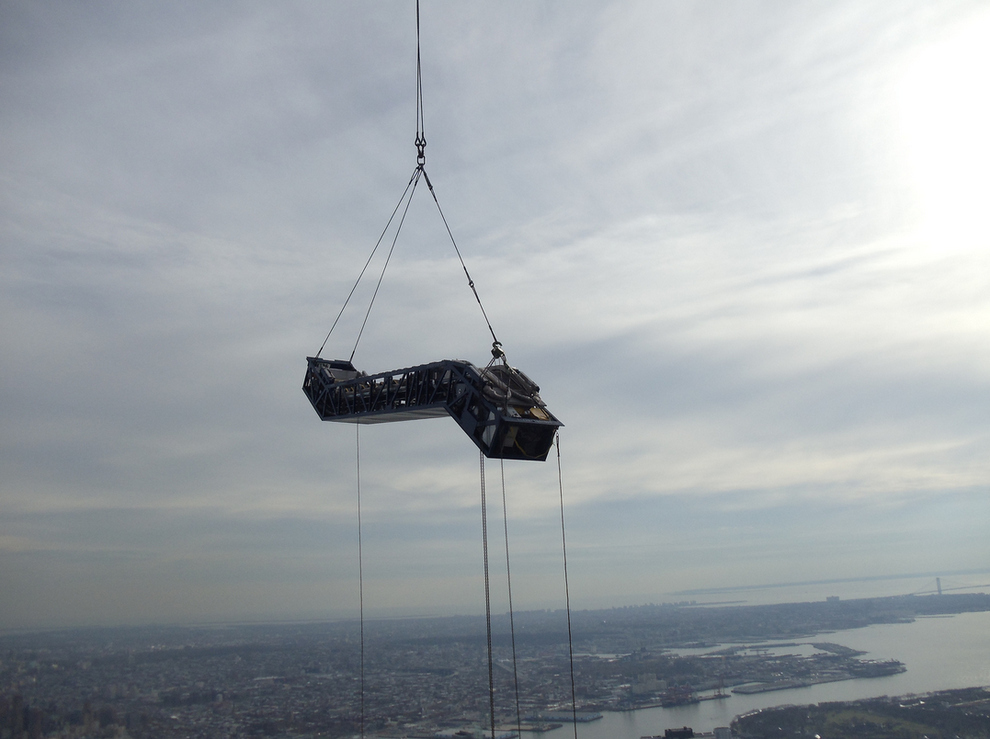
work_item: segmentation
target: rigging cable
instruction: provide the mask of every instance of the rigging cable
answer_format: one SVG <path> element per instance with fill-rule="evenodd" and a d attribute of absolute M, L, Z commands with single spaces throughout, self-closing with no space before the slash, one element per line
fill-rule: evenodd
<path fill-rule="evenodd" d="M 394 250 L 411 202 L 420 178 L 420 174 L 426 174 L 422 169 L 418 168 L 413 175 L 411 182 L 412 187 L 409 191 L 409 195 L 404 208 L 383 267 L 356 340 L 350 358 L 352 361 L 356 351 L 371 312 L 373 305 L 381 286 L 388 265 Z"/>
<path fill-rule="evenodd" d="M 517 724 L 517 736 L 521 737 L 522 727 L 521 718 L 516 646 L 514 627 L 514 615 L 512 595 L 507 514 L 504 462 L 504 458 L 500 458 L 500 463 L 504 529 L 505 541 L 506 567 L 509 615 L 515 699 L 515 704 Z"/>
<path fill-rule="evenodd" d="M 425 121 L 422 86 L 420 23 L 420 13 L 419 0 L 416 1 L 417 65 L 416 127 L 416 135 L 415 144 L 417 148 L 417 170 L 422 173 L 462 267 L 472 291 L 481 310 L 493 339 L 493 354 L 501 345 L 496 336 L 476 288 L 474 282 L 469 273 L 438 200 L 433 185 L 425 170 L 426 155 L 425 150 L 427 143 L 425 135 Z"/>
<path fill-rule="evenodd" d="M 484 580 L 486 615 L 488 662 L 489 697 L 490 710 L 491 738 L 495 739 L 495 721 L 493 663 L 490 587 L 487 526 L 487 516 L 484 453 L 479 451 L 480 460 L 481 500 L 484 572 Z"/>
<path fill-rule="evenodd" d="M 500 353 L 501 342 L 499 342 L 477 291 L 475 284 L 468 271 L 450 228 L 441 208 L 431 181 L 430 180 L 424 169 L 423 174 L 430 192 L 436 205 L 449 237 L 457 255 L 468 282 L 468 284 L 473 293 L 485 319 L 488 328 L 493 338 L 493 354 Z"/>
<path fill-rule="evenodd" d="M 566 540 L 564 519 L 563 495 L 560 446 L 560 436 L 559 431 L 556 437 L 558 476 L 560 499 L 560 513 L 563 557 L 563 569 L 567 620 L 571 691 L 572 715 L 574 730 L 574 739 L 578 737 L 577 725 L 576 698 L 573 651 L 573 645 L 567 564 L 566 547 Z"/>
<path fill-rule="evenodd" d="M 478 304 L 493 340 L 492 354 L 498 358 L 503 356 L 501 347 L 473 280 L 468 271 L 466 265 L 441 207 L 434 188 L 425 169 L 426 156 L 425 117 L 423 104 L 419 0 L 416 2 L 416 38 L 417 50 L 416 73 L 416 131 L 415 144 L 417 151 L 417 164 L 414 172 L 363 268 L 343 304 L 316 356 L 320 356 L 329 338 L 344 312 L 400 208 L 405 200 L 405 206 L 390 249 L 350 357 L 352 361 L 369 317 L 374 302 L 377 295 L 415 191 L 421 177 L 425 179 L 446 231 L 466 277 L 470 288 Z"/>
<path fill-rule="evenodd" d="M 360 653 L 360 738 L 364 739 L 365 729 L 365 661 L 364 622 L 363 595 L 363 563 L 362 540 L 361 505 L 360 464 L 360 425 L 356 423 L 356 458 L 357 480 L 357 508 L 358 542 L 359 586 Z"/>
<path fill-rule="evenodd" d="M 415 144 L 417 148 L 417 167 L 422 173 L 462 267 L 472 291 L 481 310 L 493 339 L 493 355 L 501 345 L 496 336 L 476 288 L 474 282 L 469 273 L 438 200 L 433 186 L 425 170 L 425 148 L 427 144 L 425 133 L 425 123 L 422 84 L 420 28 L 420 15 L 419 0 L 416 1 L 417 57 L 417 86 L 416 109 L 416 135 Z"/>
<path fill-rule="evenodd" d="M 315 356 L 319 358 L 330 336 L 335 328 L 355 291 L 358 286 L 387 232 L 395 216 L 406 197 L 409 190 L 417 179 L 418 171 L 416 169 L 411 177 L 377 241 L 361 271 L 357 279 L 351 289 L 321 346 L 319 350 Z"/>

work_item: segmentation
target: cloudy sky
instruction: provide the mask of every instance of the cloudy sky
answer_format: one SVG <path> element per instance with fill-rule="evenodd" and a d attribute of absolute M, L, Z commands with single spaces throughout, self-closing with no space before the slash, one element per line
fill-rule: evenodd
<path fill-rule="evenodd" d="M 684 591 L 906 575 L 884 588 L 911 593 L 941 574 L 945 585 L 988 582 L 990 501 L 990 148 L 990 13 L 983 2 L 462 2 L 424 0 L 422 26 L 428 174 L 509 360 L 534 378 L 564 427 L 560 444 L 572 603 L 576 609 L 680 599 Z M 65 3 L 1 0 L 0 34 L 0 627 L 349 616 L 357 606 L 356 441 L 353 426 L 321 423 L 300 390 L 307 355 L 315 354 L 415 167 L 415 15 L 413 2 Z M 482 612 L 478 451 L 450 419 L 369 426 L 360 435 L 366 605 L 370 614 Z M 485 363 L 491 339 L 426 189 L 418 190 L 354 363 L 371 373 L 449 357 Z M 505 463 L 514 602 L 520 609 L 563 607 L 557 464 Z M 500 465 L 487 464 L 493 564 L 503 557 Z M 350 356 L 362 310 L 346 312 L 323 356 Z"/>

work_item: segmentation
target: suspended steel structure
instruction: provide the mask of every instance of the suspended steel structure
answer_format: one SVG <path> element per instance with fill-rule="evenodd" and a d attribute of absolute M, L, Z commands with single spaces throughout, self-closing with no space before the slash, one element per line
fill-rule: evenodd
<path fill-rule="evenodd" d="M 451 416 L 487 458 L 545 460 L 560 424 L 539 396 L 539 387 L 520 371 L 504 363 L 481 369 L 463 360 L 447 360 L 371 375 L 357 372 L 352 363 L 309 357 L 303 388 L 321 420 L 366 424 Z"/>
<path fill-rule="evenodd" d="M 419 5 L 416 1 L 416 31 L 417 35 L 416 166 L 406 188 L 317 354 L 308 358 L 302 389 L 321 420 L 357 426 L 451 416 L 480 451 L 482 524 L 488 649 L 489 697 L 491 738 L 495 738 L 495 692 L 494 685 L 484 459 L 544 461 L 557 441 L 558 480 L 561 476 L 558 431 L 563 425 L 540 397 L 540 387 L 522 371 L 509 365 L 449 227 L 425 168 L 426 137 L 423 113 Z M 492 358 L 484 368 L 460 359 L 446 359 L 425 364 L 370 374 L 356 368 L 353 361 L 415 190 L 421 181 L 426 183 L 492 337 Z M 401 211 L 389 251 L 349 359 L 325 359 L 320 356 L 396 217 Z M 357 449 L 358 485 L 358 540 L 361 628 L 361 736 L 364 736 L 364 594 L 361 554 L 360 436 Z M 563 487 L 560 483 L 561 529 L 571 683 L 571 706 L 577 739 L 577 722 L 566 549 L 563 514 Z M 516 699 L 517 726 L 521 730 L 509 561 L 508 530 L 506 522 L 506 566 Z M 505 512 L 505 486 L 503 466 L 502 495 Z"/>

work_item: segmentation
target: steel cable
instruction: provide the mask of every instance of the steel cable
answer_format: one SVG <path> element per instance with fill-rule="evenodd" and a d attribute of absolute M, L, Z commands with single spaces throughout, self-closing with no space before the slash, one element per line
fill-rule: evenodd
<path fill-rule="evenodd" d="M 358 543 L 359 583 L 359 611 L 360 633 L 360 738 L 364 739 L 365 729 L 365 650 L 364 627 L 363 590 L 363 562 L 362 539 L 361 500 L 360 453 L 360 425 L 355 425 L 356 435 L 357 503 Z"/>
<path fill-rule="evenodd" d="M 487 523 L 487 514 L 484 454 L 480 451 L 481 505 L 482 521 L 485 599 L 486 613 L 488 664 L 489 696 L 491 732 L 491 738 L 495 739 L 495 723 L 493 657 L 489 565 Z"/>
<path fill-rule="evenodd" d="M 572 713 L 574 732 L 574 739 L 578 738 L 576 708 L 576 695 L 574 671 L 573 646 L 571 615 L 569 592 L 564 515 L 562 477 L 559 432 L 556 438 L 558 477 L 560 500 L 560 514 L 563 558 L 563 567 L 568 636 Z"/>
<path fill-rule="evenodd" d="M 320 357 L 325 346 L 358 286 L 387 232 L 395 216 L 417 178 L 419 171 L 417 167 L 407 184 L 395 207 L 369 256 L 343 304 L 320 348 L 315 356 Z"/>
<path fill-rule="evenodd" d="M 517 726 L 517 735 L 521 737 L 522 726 L 521 717 L 516 645 L 514 626 L 514 612 L 513 607 L 508 533 L 504 459 L 500 457 L 500 463 L 504 529 L 505 543 L 507 585 L 513 672 Z"/>

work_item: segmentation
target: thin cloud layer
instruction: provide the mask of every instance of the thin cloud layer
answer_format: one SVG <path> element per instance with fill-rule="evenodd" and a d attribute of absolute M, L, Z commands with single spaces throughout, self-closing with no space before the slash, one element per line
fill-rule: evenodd
<path fill-rule="evenodd" d="M 876 7 L 846 2 L 797 7 L 635 3 L 477 6 L 437 1 L 422 8 L 428 173 L 509 360 L 535 378 L 564 427 L 560 449 L 577 607 L 651 601 L 684 589 L 986 567 L 990 547 L 977 532 L 990 473 L 990 240 L 976 218 L 954 218 L 967 232 L 938 227 L 947 186 L 934 199 L 929 181 L 968 150 L 978 165 L 986 147 L 944 118 L 915 120 L 927 89 L 946 110 L 952 90 L 980 83 L 969 38 L 988 21 L 979 2 Z M 349 615 L 356 605 L 355 428 L 319 423 L 300 390 L 305 357 L 316 352 L 414 168 L 414 8 L 312 4 L 166 7 L 95 3 L 83 9 L 14 1 L 0 9 L 0 183 L 0 502 L 0 626 Z M 453 423 L 441 420 L 362 429 L 362 483 L 370 608 L 381 612 L 480 611 L 478 473 L 474 448 Z M 371 372 L 454 356 L 484 363 L 491 338 L 425 186 L 417 192 L 354 362 Z M 560 607 L 557 464 L 506 464 L 507 506 L 522 607 Z M 349 356 L 388 241 L 323 354 Z M 488 462 L 491 514 L 500 519 L 499 465 Z"/>

